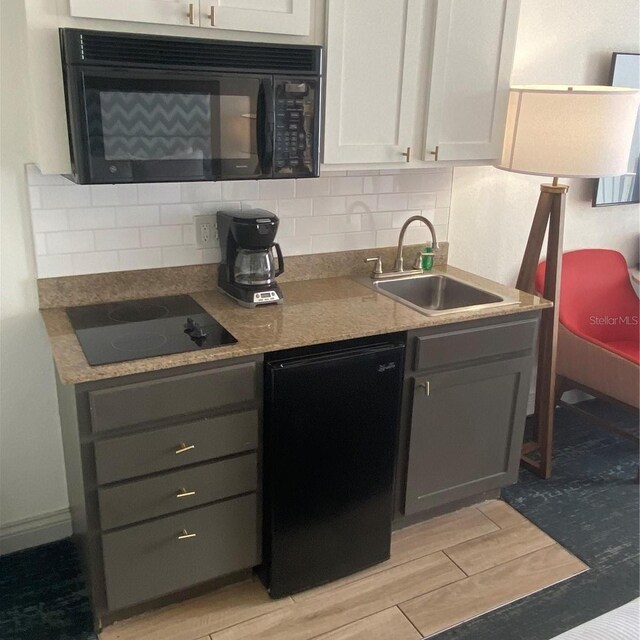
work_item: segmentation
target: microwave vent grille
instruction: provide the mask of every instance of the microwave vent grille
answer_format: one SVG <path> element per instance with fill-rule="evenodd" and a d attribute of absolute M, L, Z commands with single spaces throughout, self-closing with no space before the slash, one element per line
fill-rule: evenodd
<path fill-rule="evenodd" d="M 256 43 L 238 43 L 185 38 L 172 38 L 168 39 L 141 37 L 131 37 L 95 32 L 82 32 L 80 42 L 81 57 L 83 62 L 97 64 L 120 64 L 130 66 L 176 67 L 183 68 L 188 67 L 227 70 L 249 70 L 259 72 L 284 72 L 319 73 L 320 62 L 317 47 L 307 47 L 269 46 Z"/>

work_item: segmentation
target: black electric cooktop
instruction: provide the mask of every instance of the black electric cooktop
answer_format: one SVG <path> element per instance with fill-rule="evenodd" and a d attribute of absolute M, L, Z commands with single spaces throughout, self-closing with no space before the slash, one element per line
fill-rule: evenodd
<path fill-rule="evenodd" d="M 188 295 L 153 298 L 67 308 L 66 311 L 89 364 L 98 365 L 213 348 L 238 342 L 233 336 Z"/>

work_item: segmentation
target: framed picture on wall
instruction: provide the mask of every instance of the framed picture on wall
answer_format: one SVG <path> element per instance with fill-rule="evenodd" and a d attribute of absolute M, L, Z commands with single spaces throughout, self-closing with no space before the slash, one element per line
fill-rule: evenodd
<path fill-rule="evenodd" d="M 627 172 L 622 176 L 599 178 L 596 182 L 592 203 L 593 207 L 636 203 L 640 202 L 640 166 L 640 111 L 634 132 Z M 640 88 L 640 53 L 621 53 L 615 52 L 612 57 L 610 85 Z"/>

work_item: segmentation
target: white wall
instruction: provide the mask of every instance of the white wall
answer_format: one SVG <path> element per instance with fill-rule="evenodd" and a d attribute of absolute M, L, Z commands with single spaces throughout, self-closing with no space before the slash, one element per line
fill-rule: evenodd
<path fill-rule="evenodd" d="M 44 541 L 37 529 L 45 526 L 47 535 L 62 536 L 69 530 L 66 516 L 67 498 L 53 369 L 50 351 L 38 310 L 34 251 L 31 234 L 24 163 L 29 161 L 28 136 L 29 121 L 23 117 L 26 112 L 26 79 L 19 61 L 24 59 L 24 9 L 22 0 L 3 0 L 0 4 L 1 40 L 0 165 L 0 229 L 1 233 L 0 342 L 0 552 L 12 550 L 16 540 L 25 529 L 36 532 L 20 539 L 32 544 Z"/>
<path fill-rule="evenodd" d="M 608 84 L 611 52 L 638 52 L 640 48 L 640 2 L 636 0 L 617 0 L 613 2 L 600 2 L 592 0 L 523 0 L 512 80 L 512 84 L 555 83 Z M 510 285 L 515 282 L 539 193 L 540 178 L 508 173 L 489 167 L 461 167 L 454 170 L 449 237 L 449 260 L 454 265 Z M 591 208 L 593 180 L 567 180 L 570 187 L 567 204 L 565 230 L 565 250 L 589 247 L 601 247 L 619 249 L 631 265 L 638 260 L 639 209 L 637 205 Z"/>

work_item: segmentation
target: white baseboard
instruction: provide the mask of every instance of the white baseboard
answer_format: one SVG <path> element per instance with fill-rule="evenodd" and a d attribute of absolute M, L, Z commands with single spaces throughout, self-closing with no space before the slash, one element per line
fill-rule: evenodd
<path fill-rule="evenodd" d="M 68 508 L 64 508 L 36 516 L 0 525 L 0 555 L 6 554 L 69 537 L 72 533 L 70 512 Z"/>

